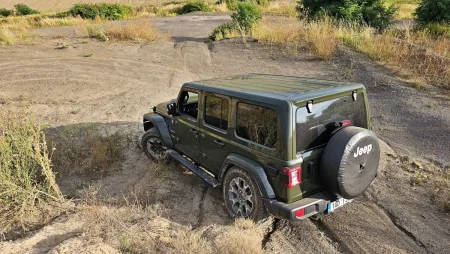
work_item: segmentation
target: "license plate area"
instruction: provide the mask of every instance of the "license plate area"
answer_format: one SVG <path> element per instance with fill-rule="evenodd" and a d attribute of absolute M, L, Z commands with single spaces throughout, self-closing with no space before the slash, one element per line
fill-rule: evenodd
<path fill-rule="evenodd" d="M 339 208 L 353 201 L 351 200 L 346 199 L 342 198 L 339 198 L 339 199 L 335 201 L 328 204 L 327 207 L 327 213 L 330 213 Z"/>

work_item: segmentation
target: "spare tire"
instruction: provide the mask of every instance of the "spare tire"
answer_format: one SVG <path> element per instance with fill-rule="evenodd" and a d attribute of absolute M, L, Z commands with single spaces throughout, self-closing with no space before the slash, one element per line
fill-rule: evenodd
<path fill-rule="evenodd" d="M 332 136 L 327 145 L 322 156 L 320 173 L 322 181 L 326 188 L 334 194 L 347 199 L 352 199 L 360 195 L 368 188 L 375 178 L 377 174 L 380 156 L 380 147 L 376 135 L 372 132 L 366 129 L 352 126 L 348 126 L 339 130 Z"/>

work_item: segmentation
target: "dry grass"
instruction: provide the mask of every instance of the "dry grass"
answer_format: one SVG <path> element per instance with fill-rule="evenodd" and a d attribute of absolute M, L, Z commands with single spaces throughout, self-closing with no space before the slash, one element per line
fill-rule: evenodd
<path fill-rule="evenodd" d="M 271 15 L 277 15 L 292 18 L 298 17 L 298 13 L 296 9 L 296 1 L 282 0 L 279 1 L 272 1 L 266 6 L 260 6 L 261 11 L 266 14 Z"/>
<path fill-rule="evenodd" d="M 52 145 L 55 149 L 52 158 L 52 162 L 54 166 L 54 171 L 58 173 L 58 177 L 64 177 L 73 174 L 87 175 L 94 179 L 115 171 L 121 168 L 121 163 L 125 160 L 124 150 L 127 148 L 129 141 L 128 137 L 118 132 L 111 134 L 105 133 L 90 125 L 82 125 L 49 130 L 48 135 Z"/>
<path fill-rule="evenodd" d="M 394 69 L 406 71 L 406 75 L 410 77 L 422 79 L 433 85 L 439 86 L 450 89 L 450 59 L 442 55 L 448 54 L 448 46 L 444 43 L 449 39 L 442 37 L 434 40 L 431 35 L 422 35 L 421 44 L 428 47 L 417 47 L 418 37 L 416 33 L 406 37 L 398 37 L 395 32 L 389 30 L 382 33 L 378 33 L 369 27 L 354 27 L 350 25 L 340 26 L 337 30 L 337 38 L 343 41 L 343 43 L 367 55 L 374 60 L 390 66 Z M 407 33 L 413 33 L 412 31 Z"/>
<path fill-rule="evenodd" d="M 98 205 L 85 205 L 81 207 L 81 216 L 89 227 L 85 227 L 83 237 L 90 242 L 95 240 L 103 242 L 125 253 L 166 253 L 189 254 L 193 253 L 202 254 L 216 253 L 221 254 L 263 254 L 262 242 L 265 231 L 263 226 L 248 220 L 238 220 L 231 226 L 217 226 L 195 229 L 172 222 L 160 216 L 155 210 L 156 206 L 142 206 L 135 203 L 127 206 L 117 207 Z"/>
<path fill-rule="evenodd" d="M 337 42 L 334 37 L 334 27 L 330 19 L 308 23 L 302 20 L 301 21 L 291 18 L 288 19 L 264 19 L 253 29 L 252 33 L 253 37 L 263 43 L 274 45 L 280 45 L 286 47 L 290 52 L 298 50 L 301 47 L 308 46 L 313 50 L 320 59 L 330 59 L 336 50 L 337 46 Z"/>
<path fill-rule="evenodd" d="M 154 26 L 154 24 L 147 20 L 135 20 L 137 21 L 132 21 L 120 23 L 116 23 L 110 24 L 105 26 L 105 32 L 106 36 L 112 40 L 127 41 L 125 40 L 136 41 L 140 41 L 149 42 L 153 41 L 162 40 L 169 41 L 170 37 L 167 35 L 163 35 L 158 32 Z"/>
<path fill-rule="evenodd" d="M 26 28 L 32 28 L 53 27 L 66 26 L 70 26 L 82 24 L 86 21 L 79 17 L 56 18 L 45 15 L 35 14 L 37 15 L 19 16 L 13 16 L 4 18 L 0 18 L 0 27 L 8 29 L 13 29 L 25 27 Z"/>
<path fill-rule="evenodd" d="M 28 29 L 24 27 L 15 29 L 11 29 L 3 28 L 0 27 L 0 45 L 11 45 L 15 44 L 19 42 L 25 41 L 31 38 L 31 37 L 28 32 Z"/>
<path fill-rule="evenodd" d="M 3 112 L 0 115 L 0 235 L 20 225 L 25 230 L 29 227 L 38 224 L 45 223 L 51 216 L 51 211 L 52 205 L 58 205 L 62 200 L 62 195 L 56 182 L 51 166 L 50 156 L 51 150 L 48 150 L 46 139 L 42 127 L 31 120 L 25 115 L 18 116 L 11 113 Z"/>
<path fill-rule="evenodd" d="M 128 5 L 136 7 L 143 5 L 157 4 L 158 5 L 174 2 L 174 0 L 63 0 L 65 1 L 57 0 L 6 0 L 2 0 L 2 8 L 12 9 L 16 3 L 24 3 L 30 6 L 31 8 L 36 9 L 42 12 L 57 11 L 65 11 L 72 7 L 74 4 L 83 3 L 116 3 Z M 186 2 L 183 0 L 175 0 L 175 2 Z M 208 2 L 215 2 L 212 0 L 208 0 Z"/>
<path fill-rule="evenodd" d="M 87 24 L 83 26 L 79 34 L 98 39 L 104 41 L 134 41 L 141 42 L 164 41 L 171 41 L 171 38 L 167 35 L 159 33 L 155 27 L 153 23 L 147 20 L 143 20 L 137 19 L 138 20 L 133 20 L 121 22 L 115 22 L 107 24 L 99 25 Z"/>
<path fill-rule="evenodd" d="M 424 31 L 415 31 L 411 29 L 400 31 L 393 29 L 380 33 L 369 27 L 361 26 L 345 23 L 336 24 L 329 19 L 309 23 L 305 21 L 286 18 L 266 18 L 253 29 L 253 36 L 264 44 L 277 45 L 289 50 L 291 53 L 305 46 L 311 48 L 320 59 L 331 59 L 340 42 L 358 51 L 367 55 L 371 58 L 396 70 L 401 70 L 403 75 L 413 79 L 421 80 L 430 84 L 450 89 L 450 59 L 448 58 L 450 50 L 450 38 L 443 36 L 437 38 Z"/>

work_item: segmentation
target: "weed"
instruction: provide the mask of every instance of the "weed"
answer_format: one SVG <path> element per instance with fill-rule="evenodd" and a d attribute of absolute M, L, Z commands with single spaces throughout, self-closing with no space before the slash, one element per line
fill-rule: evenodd
<path fill-rule="evenodd" d="M 84 54 L 81 56 L 88 58 L 88 57 L 92 57 L 93 55 L 93 53 L 86 53 L 88 54 Z"/>
<path fill-rule="evenodd" d="M 410 182 L 411 186 L 420 185 L 421 185 L 427 182 L 428 180 L 428 176 L 421 170 L 415 174 L 415 175 L 411 177 Z"/>
<path fill-rule="evenodd" d="M 52 150 L 48 148 L 45 135 L 43 131 L 43 127 L 35 123 L 27 115 L 15 115 L 3 111 L 0 115 L 0 230 L 0 234 L 5 232 L 19 225 L 25 230 L 31 225 L 36 223 L 45 222 L 49 217 L 47 206 L 51 203 L 62 201 L 62 196 L 52 171 L 50 158 Z"/>

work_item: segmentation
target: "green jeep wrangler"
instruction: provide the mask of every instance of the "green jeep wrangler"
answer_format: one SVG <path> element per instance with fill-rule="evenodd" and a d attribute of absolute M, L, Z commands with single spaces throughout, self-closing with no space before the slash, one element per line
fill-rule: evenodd
<path fill-rule="evenodd" d="M 290 220 L 300 220 L 322 212 L 329 213 L 347 203 L 365 191 L 377 176 L 380 154 L 380 149 L 376 135 L 370 131 L 370 120 L 367 95 L 364 85 L 295 77 L 253 74 L 190 82 L 183 85 L 176 100 L 160 104 L 153 108 L 153 113 L 144 114 L 144 134 L 142 138 L 143 151 L 153 160 L 162 161 L 173 158 L 214 187 L 222 186 L 224 201 L 227 209 L 232 217 L 241 217 L 259 220 L 271 215 Z"/>

